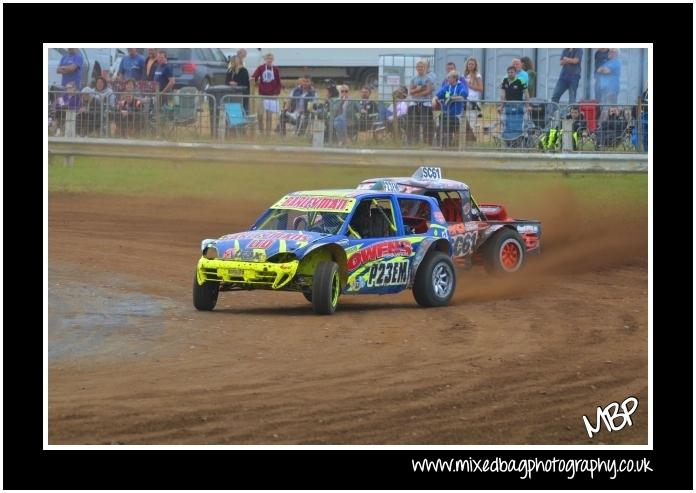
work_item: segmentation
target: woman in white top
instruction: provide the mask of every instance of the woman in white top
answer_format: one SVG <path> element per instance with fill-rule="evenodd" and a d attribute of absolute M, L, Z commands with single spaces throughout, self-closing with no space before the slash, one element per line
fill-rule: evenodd
<path fill-rule="evenodd" d="M 407 115 L 408 108 L 408 104 L 404 100 L 406 99 L 408 92 L 408 88 L 401 86 L 393 92 L 393 98 L 397 100 L 396 105 L 397 110 L 396 111 L 397 118 L 401 119 L 402 117 Z M 387 109 L 387 122 L 393 122 L 394 116 L 394 104 L 391 104 Z"/>
<path fill-rule="evenodd" d="M 483 82 L 482 77 L 478 70 L 478 62 L 475 57 L 470 57 L 465 64 L 465 70 L 464 77 L 467 83 L 468 89 L 468 94 L 467 117 L 472 130 L 477 134 L 478 119 L 483 111 L 477 101 L 481 100 L 483 89 Z"/>

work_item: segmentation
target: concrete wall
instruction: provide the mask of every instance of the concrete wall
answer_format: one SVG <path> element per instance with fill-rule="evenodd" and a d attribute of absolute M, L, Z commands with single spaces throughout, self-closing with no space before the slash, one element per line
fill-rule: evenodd
<path fill-rule="evenodd" d="M 323 165 L 360 166 L 389 166 L 394 167 L 432 165 L 458 169 L 510 170 L 531 171 L 598 171 L 647 172 L 648 156 L 644 154 L 558 154 L 499 152 L 454 152 L 431 150 L 420 151 L 349 149 L 328 149 L 304 147 L 227 144 L 198 144 L 112 139 L 72 139 L 48 137 L 48 155 L 64 156 L 67 164 L 74 155 L 144 158 L 148 159 L 217 161 L 264 164 L 269 162 L 269 154 L 273 155 L 273 162 L 295 164 L 319 162 Z"/>

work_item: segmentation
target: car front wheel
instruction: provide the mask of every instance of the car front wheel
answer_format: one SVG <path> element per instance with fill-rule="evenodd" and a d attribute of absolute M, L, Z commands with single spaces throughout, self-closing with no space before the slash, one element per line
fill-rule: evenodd
<path fill-rule="evenodd" d="M 193 304 L 196 309 L 202 311 L 210 311 L 214 309 L 219 295 L 219 284 L 214 282 L 207 281 L 200 285 L 197 279 L 196 273 L 194 273 L 193 286 Z"/>
<path fill-rule="evenodd" d="M 341 282 L 337 263 L 332 261 L 323 261 L 318 264 L 314 274 L 311 298 L 313 310 L 316 314 L 321 314 L 326 315 L 335 313 L 341 289 Z"/>
<path fill-rule="evenodd" d="M 428 254 L 419 267 L 413 285 L 413 294 L 415 299 L 418 304 L 424 307 L 432 307 L 443 306 L 449 303 L 454 293 L 456 286 L 456 280 L 454 264 L 448 255 L 439 251 L 433 251 Z"/>

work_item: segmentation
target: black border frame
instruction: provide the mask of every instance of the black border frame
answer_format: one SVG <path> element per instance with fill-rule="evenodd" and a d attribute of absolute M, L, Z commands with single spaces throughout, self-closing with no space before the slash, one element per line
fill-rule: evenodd
<path fill-rule="evenodd" d="M 593 488 L 616 489 L 692 488 L 693 443 L 688 447 L 693 425 L 692 399 L 669 395 L 670 380 L 692 389 L 692 332 L 685 321 L 677 322 L 682 306 L 691 307 L 691 288 L 676 285 L 666 264 L 673 238 L 686 228 L 687 205 L 676 204 L 694 192 L 680 189 L 692 160 L 678 158 L 684 147 L 666 142 L 674 136 L 672 125 L 655 125 L 654 140 L 659 151 L 654 161 L 655 204 L 668 202 L 670 210 L 681 214 L 660 214 L 655 206 L 653 337 L 653 401 L 654 451 L 594 450 L 492 450 L 303 450 L 297 451 L 159 450 L 42 450 L 43 395 L 42 334 L 43 323 L 34 283 L 26 284 L 27 261 L 14 246 L 19 238 L 38 242 L 37 232 L 43 229 L 42 171 L 37 158 L 28 159 L 26 151 L 38 149 L 34 135 L 17 129 L 38 129 L 41 98 L 36 98 L 29 113 L 24 97 L 12 97 L 12 91 L 36 90 L 44 67 L 34 59 L 42 42 L 117 42 L 122 34 L 143 43 L 190 42 L 229 43 L 231 39 L 266 39 L 271 42 L 316 42 L 355 42 L 355 30 L 345 28 L 348 17 L 367 8 L 376 20 L 362 27 L 361 42 L 466 43 L 505 42 L 544 43 L 554 38 L 569 42 L 597 37 L 603 42 L 654 43 L 655 81 L 650 93 L 658 95 L 656 122 L 677 122 L 685 116 L 683 93 L 673 94 L 674 104 L 662 104 L 683 75 L 692 34 L 693 5 L 609 4 L 557 4 L 427 5 L 428 16 L 423 16 L 423 4 L 310 4 L 156 4 L 4 4 L 5 132 L 4 200 L 5 241 L 4 382 L 4 486 L 13 489 L 409 489 Z M 563 474 L 537 474 L 530 480 L 519 479 L 516 474 L 413 473 L 410 459 L 495 458 L 649 458 L 653 472 L 648 474 L 625 474 L 612 481 L 606 475 L 590 479 L 582 475 L 568 481 Z M 302 15 L 310 29 L 300 31 L 279 21 Z M 190 22 L 191 11 L 213 10 L 201 23 Z M 29 268 L 35 279 L 42 278 L 42 265 L 32 257 Z M 418 17 L 417 30 L 398 30 Z M 143 30 L 135 36 L 131 30 L 134 17 Z M 666 195 L 659 195 L 657 185 L 667 182 Z M 32 68 L 31 82 L 22 79 L 26 68 Z M 275 22 L 271 29 L 261 21 L 266 17 Z M 667 180 L 676 171 L 678 180 Z M 658 228 L 672 233 L 658 234 Z"/>

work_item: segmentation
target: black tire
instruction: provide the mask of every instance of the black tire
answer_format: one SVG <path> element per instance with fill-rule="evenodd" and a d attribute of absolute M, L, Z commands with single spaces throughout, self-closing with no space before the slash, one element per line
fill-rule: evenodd
<path fill-rule="evenodd" d="M 341 288 L 340 277 L 337 263 L 330 261 L 321 261 L 318 265 L 314 273 L 312 291 L 311 295 L 313 310 L 316 314 L 328 315 L 334 313 L 337 306 Z"/>
<path fill-rule="evenodd" d="M 302 293 L 304 297 L 308 302 L 312 303 L 312 293 L 310 292 L 302 292 Z"/>
<path fill-rule="evenodd" d="M 515 273 L 521 270 L 526 260 L 526 249 L 524 241 L 518 232 L 506 227 L 495 233 L 493 237 L 488 240 L 484 249 L 484 269 L 490 274 L 496 274 L 507 275 Z"/>
<path fill-rule="evenodd" d="M 205 77 L 200 83 L 198 88 L 201 92 L 205 92 L 211 84 L 211 81 L 209 77 Z"/>
<path fill-rule="evenodd" d="M 202 311 L 212 311 L 216 305 L 219 293 L 219 284 L 214 282 L 207 281 L 202 285 L 198 284 L 196 275 L 194 272 L 193 287 L 193 304 L 196 309 Z"/>
<path fill-rule="evenodd" d="M 456 273 L 454 265 L 450 257 L 446 254 L 440 251 L 433 251 L 427 254 L 427 255 L 418 268 L 413 286 L 413 294 L 417 303 L 423 307 L 435 307 L 447 305 L 450 301 L 456 289 Z"/>

